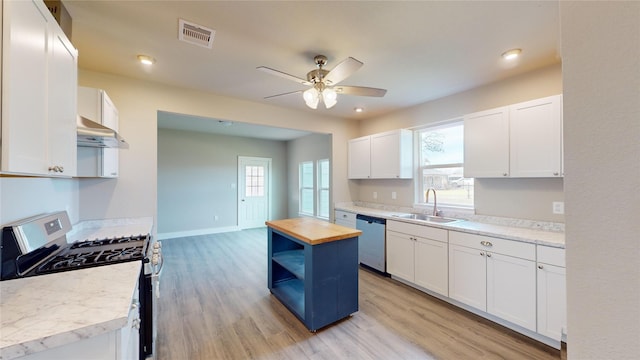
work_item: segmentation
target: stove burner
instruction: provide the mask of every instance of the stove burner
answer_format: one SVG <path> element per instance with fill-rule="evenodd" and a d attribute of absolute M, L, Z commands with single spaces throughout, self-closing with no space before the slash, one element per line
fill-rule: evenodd
<path fill-rule="evenodd" d="M 44 274 L 91 267 L 112 264 L 129 261 L 143 260 L 145 256 L 144 252 L 148 241 L 148 235 L 137 235 L 139 236 L 121 237 L 91 240 L 74 243 L 64 251 L 58 254 L 37 268 L 36 273 L 40 274 Z"/>
<path fill-rule="evenodd" d="M 136 236 L 124 237 L 120 237 L 101 239 L 90 240 L 78 242 L 74 243 L 71 247 L 71 249 L 80 248 L 100 246 L 118 244 L 129 243 L 127 242 L 143 241 L 147 239 L 147 235 L 138 235 Z"/>
<path fill-rule="evenodd" d="M 108 262 L 112 262 L 138 258 L 143 259 L 142 248 L 135 247 L 133 248 L 129 248 L 112 250 L 108 254 L 104 254 L 105 260 Z"/>

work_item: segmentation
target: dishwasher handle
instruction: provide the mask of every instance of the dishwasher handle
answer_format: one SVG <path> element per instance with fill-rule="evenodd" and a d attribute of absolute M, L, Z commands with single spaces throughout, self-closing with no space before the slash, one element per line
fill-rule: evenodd
<path fill-rule="evenodd" d="M 379 218 L 366 215 L 357 214 L 356 217 L 357 220 L 361 220 L 365 221 L 369 223 L 386 224 L 386 219 L 382 218 Z"/>

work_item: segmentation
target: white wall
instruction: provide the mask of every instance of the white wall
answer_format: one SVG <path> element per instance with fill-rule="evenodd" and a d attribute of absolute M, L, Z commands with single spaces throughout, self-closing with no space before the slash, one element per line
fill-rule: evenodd
<path fill-rule="evenodd" d="M 165 129 L 158 129 L 158 233 L 162 236 L 169 232 L 174 236 L 183 236 L 196 232 L 204 233 L 217 232 L 219 228 L 226 229 L 237 229 L 238 221 L 237 193 L 238 192 L 238 156 L 263 157 L 272 159 L 271 187 L 271 217 L 277 219 L 287 217 L 287 142 L 267 140 Z"/>
<path fill-rule="evenodd" d="M 410 128 L 437 122 L 459 118 L 466 114 L 529 100 L 562 93 L 562 76 L 560 63 L 518 76 L 429 102 L 373 119 L 361 121 L 360 134 L 365 135 L 401 128 Z M 476 214 L 532 219 L 544 221 L 564 222 L 564 215 L 552 214 L 552 201 L 564 201 L 562 179 L 476 179 L 475 194 Z M 351 180 L 352 185 L 355 190 L 357 200 L 404 206 L 411 206 L 414 201 L 414 180 Z M 391 191 L 397 192 L 397 200 L 391 200 Z M 374 200 L 371 195 L 374 191 L 378 193 L 378 199 Z"/>
<path fill-rule="evenodd" d="M 78 222 L 79 214 L 78 180 L 74 179 L 61 179 L 26 177 L 0 177 L 0 225 L 6 224 L 21 219 L 43 213 L 66 210 L 72 223 Z"/>
<path fill-rule="evenodd" d="M 288 191 L 288 218 L 299 217 L 299 163 L 305 161 L 314 161 L 325 159 L 331 159 L 331 135 L 321 134 L 313 134 L 301 138 L 289 141 L 287 143 L 288 182 L 289 186 Z M 331 210 L 333 205 L 330 198 Z M 330 211 L 331 216 L 333 216 L 333 211 Z"/>
<path fill-rule="evenodd" d="M 338 154 L 332 161 L 334 166 L 332 179 L 334 201 L 350 201 L 351 195 L 347 183 L 347 165 L 346 156 L 347 140 L 357 136 L 357 122 L 325 116 L 320 112 L 313 113 L 293 110 L 220 96 L 190 89 L 179 88 L 79 69 L 79 85 L 105 89 L 119 110 L 120 120 L 120 132 L 130 144 L 130 149 L 121 151 L 120 160 L 120 177 L 117 181 L 84 179 L 80 183 L 80 219 L 149 216 L 156 216 L 157 204 L 157 110 L 215 119 L 236 121 L 303 130 L 318 133 L 333 134 L 332 154 Z"/>
<path fill-rule="evenodd" d="M 638 359 L 640 355 L 640 90 L 640 2 L 570 2 L 560 1 L 562 55 L 563 60 L 566 227 L 566 238 L 568 301 L 568 359 Z"/>

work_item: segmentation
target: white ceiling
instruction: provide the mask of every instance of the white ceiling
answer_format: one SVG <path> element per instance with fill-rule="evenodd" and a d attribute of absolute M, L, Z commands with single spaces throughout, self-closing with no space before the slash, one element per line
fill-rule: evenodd
<path fill-rule="evenodd" d="M 63 0 L 73 19 L 73 42 L 79 51 L 79 64 L 81 68 L 196 89 L 273 105 L 308 111 L 319 111 L 331 116 L 352 119 L 366 119 L 497 81 L 560 61 L 559 52 L 558 1 L 207 1 L 163 1 Z M 337 105 L 331 109 L 308 110 L 299 93 L 264 100 L 266 96 L 305 89 L 304 85 L 255 70 L 259 66 L 266 66 L 303 78 L 314 68 L 313 57 L 319 53 L 328 56 L 327 70 L 349 56 L 364 62 L 364 66 L 340 84 L 384 88 L 389 92 L 382 98 L 339 95 Z M 212 50 L 178 41 L 178 18 L 205 26 L 216 31 Z M 506 64 L 499 55 L 510 48 L 523 48 L 523 53 L 517 64 Z M 138 54 L 152 55 L 158 61 L 150 70 L 135 61 Z M 356 107 L 365 107 L 365 112 L 358 114 L 352 110 Z"/>

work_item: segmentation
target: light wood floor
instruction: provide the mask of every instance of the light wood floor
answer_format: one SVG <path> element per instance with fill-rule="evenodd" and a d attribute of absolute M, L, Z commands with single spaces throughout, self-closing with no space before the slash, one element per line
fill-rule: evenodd
<path fill-rule="evenodd" d="M 163 240 L 164 269 L 161 279 L 157 347 L 157 360 L 238 359 L 510 359 L 560 359 L 559 351 L 533 341 L 527 338 L 386 277 L 361 269 L 359 277 L 359 311 L 349 318 L 311 334 L 292 314 L 271 295 L 267 287 L 267 231 L 263 228 L 228 233 Z"/>

